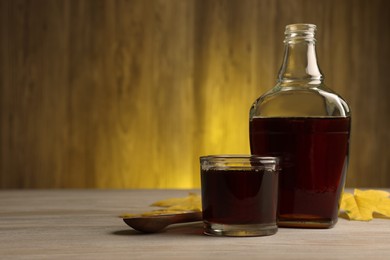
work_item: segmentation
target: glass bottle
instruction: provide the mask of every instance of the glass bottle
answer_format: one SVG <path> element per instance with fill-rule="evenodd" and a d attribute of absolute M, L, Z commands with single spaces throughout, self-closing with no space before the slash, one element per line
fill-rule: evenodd
<path fill-rule="evenodd" d="M 312 24 L 294 24 L 286 26 L 285 34 L 285 53 L 276 86 L 264 94 L 255 101 L 250 110 L 250 140 L 251 152 L 255 155 L 280 156 L 282 169 L 280 174 L 279 193 L 278 226 L 283 227 L 326 228 L 332 227 L 337 223 L 340 198 L 344 187 L 348 162 L 349 150 L 349 141 L 351 120 L 349 107 L 345 100 L 324 85 L 323 78 L 317 63 L 314 37 L 316 26 Z"/>

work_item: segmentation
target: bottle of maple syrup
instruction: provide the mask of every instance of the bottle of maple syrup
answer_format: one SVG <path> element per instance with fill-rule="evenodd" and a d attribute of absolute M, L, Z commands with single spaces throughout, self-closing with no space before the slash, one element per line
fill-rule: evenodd
<path fill-rule="evenodd" d="M 344 187 L 348 162 L 351 118 L 349 107 L 345 100 L 324 85 L 323 78 L 317 62 L 314 37 L 316 26 L 312 24 L 294 24 L 286 26 L 285 34 L 285 53 L 276 86 L 264 94 L 255 101 L 250 110 L 250 144 L 252 154 L 258 155 L 279 156 L 281 160 L 281 168 L 279 186 L 278 226 L 283 227 L 324 228 L 333 227 L 337 221 L 341 194 Z"/>

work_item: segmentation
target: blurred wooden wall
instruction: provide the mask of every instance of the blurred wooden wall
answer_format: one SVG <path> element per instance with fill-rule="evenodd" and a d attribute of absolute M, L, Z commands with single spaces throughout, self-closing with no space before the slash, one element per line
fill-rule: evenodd
<path fill-rule="evenodd" d="M 184 188 L 199 187 L 198 157 L 205 154 L 224 153 L 248 153 L 248 113 L 251 103 L 261 94 L 273 86 L 282 59 L 284 26 L 291 23 L 304 22 L 318 24 L 317 45 L 319 61 L 328 85 L 348 100 L 353 112 L 351 155 L 347 187 L 390 187 L 390 83 L 389 77 L 390 45 L 390 2 L 385 0 L 261 0 L 257 1 L 155 0 L 106 1 L 96 0 L 55 0 L 13 1 L 0 1 L 0 187 L 5 188 Z"/>

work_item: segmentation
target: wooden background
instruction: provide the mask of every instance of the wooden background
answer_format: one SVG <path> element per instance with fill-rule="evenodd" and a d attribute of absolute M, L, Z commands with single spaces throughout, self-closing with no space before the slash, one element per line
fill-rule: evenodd
<path fill-rule="evenodd" d="M 198 156 L 206 154 L 249 152 L 248 131 L 249 107 L 258 96 L 273 86 L 282 60 L 284 29 L 285 24 L 301 22 L 314 23 L 318 25 L 317 46 L 319 62 L 326 79 L 325 83 L 349 101 L 353 114 L 351 154 L 347 187 L 390 187 L 390 83 L 389 77 L 390 45 L 390 1 L 370 0 L 305 0 L 215 1 L 155 0 L 145 1 L 55 0 L 13 1 L 0 1 L 0 125 L 0 188 L 199 188 Z"/>

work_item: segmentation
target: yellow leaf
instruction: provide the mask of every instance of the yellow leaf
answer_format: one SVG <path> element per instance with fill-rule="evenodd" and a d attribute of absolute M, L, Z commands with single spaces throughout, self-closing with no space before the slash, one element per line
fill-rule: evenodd
<path fill-rule="evenodd" d="M 376 213 L 378 213 L 382 215 L 383 216 L 390 218 L 390 201 L 388 200 L 384 201 L 381 201 L 380 205 L 377 206 Z"/>
<path fill-rule="evenodd" d="M 194 211 L 201 211 L 201 197 L 194 193 L 190 193 L 187 197 L 179 198 L 172 198 L 158 201 L 153 203 L 151 206 L 163 207 L 163 209 L 159 209 L 138 214 L 132 214 L 126 213 L 120 216 L 123 218 L 126 218 L 144 216 L 148 216 L 168 214 L 174 214 L 187 212 Z"/>
<path fill-rule="evenodd" d="M 342 200 L 340 207 L 340 210 L 344 210 L 350 219 L 359 220 L 363 220 L 358 206 L 353 194 L 347 193 L 343 193 Z"/>
<path fill-rule="evenodd" d="M 189 209 L 193 208 L 197 210 L 200 210 L 201 204 L 201 197 L 198 195 L 194 193 L 189 193 L 189 196 L 181 198 L 172 198 L 155 202 L 150 206 L 169 207 L 174 207 L 178 208 L 182 207 L 188 210 Z"/>
<path fill-rule="evenodd" d="M 381 190 L 366 190 L 364 191 L 357 189 L 354 190 L 354 195 L 356 196 L 369 198 L 374 199 L 378 199 L 387 198 L 390 194 L 389 192 Z"/>
<path fill-rule="evenodd" d="M 363 191 L 361 190 L 355 189 L 353 194 L 347 193 L 343 193 L 342 200 L 340 206 L 340 210 L 346 213 L 350 220 L 368 221 L 373 219 L 373 213 L 377 213 L 386 217 L 390 217 L 390 203 L 389 192 L 380 190 L 367 190 Z"/>

